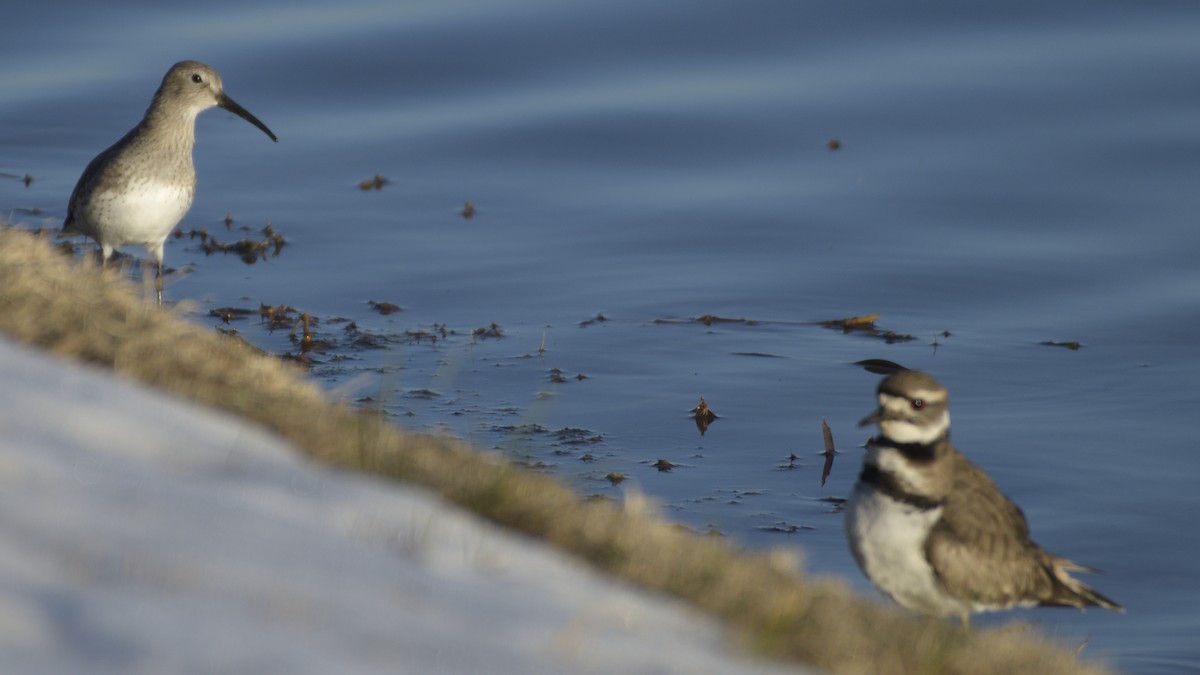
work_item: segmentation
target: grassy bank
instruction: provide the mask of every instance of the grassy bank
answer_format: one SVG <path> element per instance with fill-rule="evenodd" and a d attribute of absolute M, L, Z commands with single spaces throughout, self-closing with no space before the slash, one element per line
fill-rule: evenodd
<path fill-rule="evenodd" d="M 451 439 L 401 432 L 378 417 L 331 401 L 297 369 L 240 342 L 186 321 L 147 302 L 145 293 L 116 273 L 57 254 L 46 240 L 14 229 L 0 229 L 0 330 L 15 339 L 73 359 L 98 365 L 204 405 L 239 414 L 273 430 L 319 461 L 418 483 L 491 520 L 548 541 L 602 569 L 636 584 L 677 596 L 724 619 L 749 648 L 774 657 L 798 660 L 835 673 L 1103 673 L 1103 667 L 1079 662 L 1066 646 L 1053 644 L 1034 635 L 983 631 L 965 634 L 957 623 L 915 618 L 882 603 L 860 599 L 835 580 L 803 578 L 785 556 L 748 555 L 719 540 L 694 535 L 663 521 L 636 500 L 624 505 L 585 501 L 554 479 L 526 473 Z"/>

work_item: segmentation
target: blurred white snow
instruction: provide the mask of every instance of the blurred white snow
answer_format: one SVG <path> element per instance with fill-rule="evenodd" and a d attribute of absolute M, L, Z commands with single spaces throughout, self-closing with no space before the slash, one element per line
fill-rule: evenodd
<path fill-rule="evenodd" d="M 0 673 L 513 673 L 797 673 L 798 669 L 755 661 L 736 651 L 715 622 L 674 601 L 605 578 L 541 543 L 499 529 L 418 488 L 329 469 L 304 460 L 285 443 L 244 420 L 206 410 L 157 391 L 0 340 Z"/>

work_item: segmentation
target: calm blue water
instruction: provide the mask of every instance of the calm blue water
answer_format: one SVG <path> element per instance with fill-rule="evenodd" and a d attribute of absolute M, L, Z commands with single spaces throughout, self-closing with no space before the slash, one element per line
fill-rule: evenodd
<path fill-rule="evenodd" d="M 473 2 L 463 1 L 242 6 L 232 2 L 197 3 L 191 11 L 81 4 L 69 12 L 26 3 L 7 9 L 0 53 L 0 173 L 0 212 L 27 227 L 58 226 L 81 168 L 137 121 L 169 64 L 189 57 L 221 71 L 228 93 L 278 133 L 278 146 L 228 112 L 210 111 L 198 120 L 199 195 L 183 227 L 207 227 L 225 240 L 224 215 L 256 230 L 269 222 L 290 241 L 280 257 L 254 266 L 202 252 L 186 239 L 168 244 L 167 264 L 191 270 L 169 278 L 168 301 L 192 300 L 202 325 L 209 307 L 288 304 L 322 319 L 316 337 L 336 341 L 313 375 L 350 400 L 369 397 L 408 428 L 450 431 L 561 476 L 586 493 L 618 497 L 632 485 L 661 501 L 668 516 L 699 530 L 717 529 L 747 547 L 803 547 L 810 570 L 839 575 L 871 594 L 846 551 L 839 515 L 821 498 L 846 496 L 855 477 L 876 378 L 849 364 L 863 358 L 885 358 L 933 371 L 952 391 L 955 441 L 1025 509 L 1040 544 L 1108 573 L 1088 581 L 1127 606 L 1129 614 L 1040 610 L 1016 615 L 1047 634 L 1139 674 L 1200 671 L 1200 586 L 1197 575 L 1200 458 L 1188 442 L 1199 402 L 1200 196 L 1200 10 L 1190 3 L 1022 2 L 985 7 L 821 2 Z M 877 312 L 880 326 L 917 338 L 898 345 L 821 328 L 810 322 Z M 819 485 L 822 417 L 843 451 L 826 486 Z M 238 321 L 241 334 L 274 351 L 294 351 L 285 333 Z M 702 395 L 721 417 L 702 438 L 686 414 Z M 382 349 L 355 349 L 339 317 L 380 338 Z M 434 344 L 404 337 L 443 322 L 453 334 Z M 755 320 L 754 325 L 688 323 L 704 314 Z M 469 332 L 494 321 L 506 337 L 472 341 Z M 379 173 L 391 180 L 381 191 L 361 192 L 355 185 Z M 393 301 L 405 311 L 381 317 L 367 301 Z M 1037 345 L 1043 340 L 1080 341 L 1080 351 Z M 682 465 L 668 474 L 651 468 L 658 458 Z M 478 208 L 469 221 L 458 214 L 467 199 Z M 628 478 L 616 488 L 603 477 L 616 470 Z"/>

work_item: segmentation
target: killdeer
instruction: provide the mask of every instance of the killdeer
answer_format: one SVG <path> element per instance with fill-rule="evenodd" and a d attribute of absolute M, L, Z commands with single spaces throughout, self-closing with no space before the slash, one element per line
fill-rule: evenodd
<path fill-rule="evenodd" d="M 859 566 L 874 585 L 908 610 L 939 616 L 959 616 L 967 627 L 971 613 L 1032 606 L 1098 606 L 1123 613 L 1122 607 L 1069 575 L 1068 571 L 1095 571 L 1045 551 L 1031 540 L 1023 512 L 997 489 L 990 477 L 956 450 L 949 440 L 948 392 L 935 378 L 923 372 L 903 370 L 883 379 L 878 388 L 879 408 L 862 420 L 859 427 L 878 423 L 880 434 L 868 441 L 865 463 L 847 505 L 845 525 L 850 547 Z"/>

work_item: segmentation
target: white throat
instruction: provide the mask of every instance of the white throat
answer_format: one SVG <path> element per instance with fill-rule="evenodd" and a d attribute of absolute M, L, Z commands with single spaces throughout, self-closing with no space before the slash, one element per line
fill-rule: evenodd
<path fill-rule="evenodd" d="M 932 424 L 921 425 L 913 423 L 907 419 L 885 419 L 878 423 L 883 436 L 897 443 L 904 443 L 929 444 L 943 436 L 949 428 L 950 420 L 948 411 L 944 411 Z"/>

